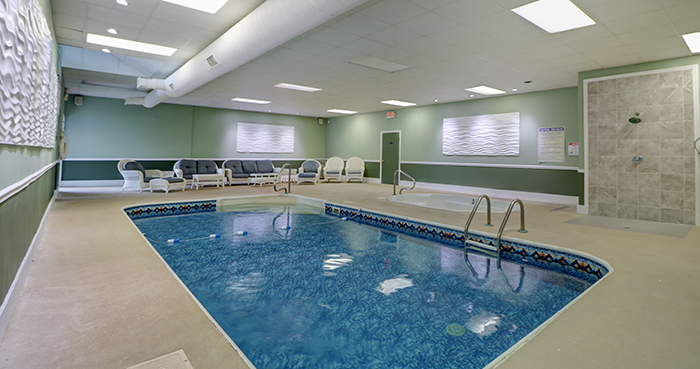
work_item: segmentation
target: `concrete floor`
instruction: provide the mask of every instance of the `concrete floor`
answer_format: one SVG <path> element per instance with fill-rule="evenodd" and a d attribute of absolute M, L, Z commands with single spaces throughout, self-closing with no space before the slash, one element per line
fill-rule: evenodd
<path fill-rule="evenodd" d="M 195 368 L 247 368 L 242 359 L 168 270 L 120 209 L 125 206 L 148 203 L 208 199 L 231 196 L 274 193 L 270 187 L 233 186 L 224 189 L 211 187 L 170 193 L 121 193 L 116 188 L 62 189 L 48 218 L 23 290 L 0 347 L 0 368 L 125 368 L 183 348 Z M 615 270 L 504 362 L 498 368 L 700 368 L 700 267 L 700 227 L 694 227 L 682 238 L 637 232 L 615 227 L 614 218 L 604 228 L 567 222 L 580 217 L 573 206 L 526 203 L 527 234 L 517 233 L 517 216 L 510 221 L 505 235 L 582 251 L 606 260 Z M 468 215 L 387 202 L 386 198 L 392 191 L 390 184 L 343 184 L 293 185 L 292 193 L 444 224 L 462 227 Z M 473 229 L 495 232 L 476 221 Z M 502 215 L 496 214 L 493 223 L 500 224 Z"/>

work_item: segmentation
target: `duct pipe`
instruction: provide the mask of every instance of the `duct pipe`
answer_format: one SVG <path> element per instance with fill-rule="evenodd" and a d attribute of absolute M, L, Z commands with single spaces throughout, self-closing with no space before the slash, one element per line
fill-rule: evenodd
<path fill-rule="evenodd" d="M 165 79 L 153 79 L 138 77 L 137 80 L 137 86 L 136 86 L 138 90 L 149 90 L 156 89 L 165 90 Z"/>
<path fill-rule="evenodd" d="M 258 57 L 269 51 L 367 1 L 368 0 L 267 0 L 202 51 L 164 80 L 164 89 L 155 89 L 146 96 L 144 106 L 149 107 L 155 106 L 171 97 L 180 97 Z"/>

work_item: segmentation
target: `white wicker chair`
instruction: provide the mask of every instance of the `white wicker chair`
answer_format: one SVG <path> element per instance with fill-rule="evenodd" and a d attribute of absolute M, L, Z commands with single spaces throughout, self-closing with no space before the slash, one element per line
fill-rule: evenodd
<path fill-rule="evenodd" d="M 140 193 L 144 189 L 149 188 L 148 178 L 163 178 L 163 172 L 160 170 L 145 170 L 141 164 L 131 159 L 124 159 L 118 162 L 118 169 L 124 179 L 124 184 L 121 190 L 130 189 L 138 189 Z"/>
<path fill-rule="evenodd" d="M 297 175 L 297 183 L 300 184 L 306 182 L 310 182 L 316 184 L 320 176 L 321 170 L 321 163 L 314 159 L 310 159 L 303 162 L 301 166 Z"/>
<path fill-rule="evenodd" d="M 347 160 L 345 167 L 346 180 L 349 182 L 354 179 L 355 180 L 363 181 L 363 176 L 365 167 L 364 164 L 364 160 L 358 157 L 352 157 Z"/>
<path fill-rule="evenodd" d="M 341 176 L 343 171 L 344 165 L 344 161 L 339 157 L 335 156 L 328 159 L 323 169 L 324 179 L 328 182 L 333 179 L 341 183 Z"/>

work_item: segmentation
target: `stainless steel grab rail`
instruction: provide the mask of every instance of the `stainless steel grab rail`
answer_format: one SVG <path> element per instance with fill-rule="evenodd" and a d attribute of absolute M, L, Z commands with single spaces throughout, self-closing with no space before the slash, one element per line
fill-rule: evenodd
<path fill-rule="evenodd" d="M 412 182 L 412 187 L 408 188 L 409 187 L 402 188 L 398 191 L 400 195 L 404 189 L 412 190 L 415 188 L 416 182 L 414 178 L 403 171 L 399 169 L 398 169 L 394 172 L 393 183 L 393 194 L 396 195 L 396 188 L 397 184 L 400 179 L 400 174 L 402 174 L 411 179 L 413 183 Z"/>
<path fill-rule="evenodd" d="M 285 190 L 285 194 L 291 193 L 291 180 L 292 176 L 291 171 L 291 164 L 289 163 L 284 163 L 281 168 L 273 183 L 273 188 L 275 192 L 277 192 L 281 190 Z M 278 190 L 277 188 L 277 184 L 283 173 L 286 166 L 288 169 L 288 188 L 284 188 L 284 187 Z"/>
<path fill-rule="evenodd" d="M 510 204 L 508 208 L 501 226 L 497 235 L 496 250 L 497 248 L 498 258 L 497 266 L 500 270 L 501 266 L 501 257 L 500 253 L 501 247 L 501 238 L 507 222 L 511 213 L 515 203 L 518 203 L 520 207 L 520 229 L 517 231 L 521 233 L 525 233 L 529 232 L 525 228 L 525 215 L 523 202 L 519 199 L 515 198 Z"/>
<path fill-rule="evenodd" d="M 466 223 L 464 229 L 464 252 L 465 260 L 470 270 L 477 279 L 478 275 L 468 259 L 468 251 L 469 243 L 468 230 L 471 223 L 478 210 L 480 203 L 482 199 L 486 199 L 487 203 L 487 221 L 486 226 L 493 226 L 491 223 L 491 202 L 489 196 L 485 194 L 481 194 L 478 198 L 474 204 L 474 206 Z"/>

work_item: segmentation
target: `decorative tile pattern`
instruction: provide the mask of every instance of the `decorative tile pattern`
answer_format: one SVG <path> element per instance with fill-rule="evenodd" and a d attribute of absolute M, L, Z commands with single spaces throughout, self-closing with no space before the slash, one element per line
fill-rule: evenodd
<path fill-rule="evenodd" d="M 503 260 L 510 260 L 544 269 L 562 272 L 593 283 L 606 275 L 608 271 L 606 267 L 597 262 L 576 254 L 558 250 L 548 249 L 520 242 L 502 240 L 501 256 Z M 458 249 L 464 249 L 464 236 L 462 230 L 442 227 L 420 222 L 412 221 L 362 210 L 326 203 L 325 210 L 326 214 L 343 217 L 363 223 L 378 227 L 445 244 Z M 496 238 L 470 233 L 468 237 L 470 241 L 495 247 Z"/>
<path fill-rule="evenodd" d="M 519 156 L 520 126 L 519 112 L 513 113 L 497 114 L 451 118 L 443 118 L 443 155 L 509 156 Z"/>
<path fill-rule="evenodd" d="M 131 219 L 138 219 L 159 216 L 171 215 L 188 214 L 199 212 L 209 212 L 216 211 L 216 201 L 200 201 L 196 202 L 191 202 L 167 204 L 163 204 L 147 205 L 128 208 L 124 210 Z"/>

